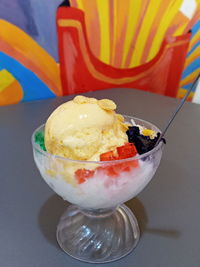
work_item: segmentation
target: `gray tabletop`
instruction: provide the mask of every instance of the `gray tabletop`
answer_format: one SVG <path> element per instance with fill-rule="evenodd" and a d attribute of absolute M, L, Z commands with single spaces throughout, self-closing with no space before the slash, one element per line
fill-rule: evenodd
<path fill-rule="evenodd" d="M 71 258 L 58 247 L 55 236 L 56 226 L 61 215 L 65 209 L 66 203 L 47 186 L 40 176 L 33 161 L 31 144 L 30 140 L 33 130 L 45 121 L 52 111 L 60 104 L 72 98 L 74 96 L 24 103 L 0 108 L 0 146 L 1 150 L 0 165 L 0 267 L 40 267 L 91 266 L 91 264 L 83 263 Z M 132 253 L 120 260 L 105 265 L 116 267 L 121 266 L 164 267 L 200 267 L 200 241 L 200 214 L 199 210 L 200 198 L 200 159 L 199 155 L 200 145 L 199 139 L 200 133 L 200 105 L 190 103 L 186 103 L 167 133 L 167 143 L 159 169 L 151 182 L 137 197 L 127 203 L 137 217 L 142 234 L 139 244 Z M 123 114 L 132 115 L 152 122 L 162 129 L 177 104 L 179 100 L 130 89 L 111 89 L 85 94 L 90 96 L 113 99 L 118 105 L 118 112 Z"/>

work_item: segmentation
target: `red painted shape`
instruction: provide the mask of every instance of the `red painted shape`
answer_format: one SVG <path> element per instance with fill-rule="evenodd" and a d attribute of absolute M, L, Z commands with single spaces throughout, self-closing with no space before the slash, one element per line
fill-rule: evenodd
<path fill-rule="evenodd" d="M 84 16 L 84 12 L 76 8 L 60 6 L 57 11 L 57 22 L 58 40 L 59 54 L 63 92 L 64 95 L 72 94 L 111 88 L 134 88 L 157 93 L 166 95 L 176 97 L 188 47 L 190 39 L 191 33 L 176 37 L 165 38 L 157 55 L 149 62 L 137 67 L 121 69 L 115 68 L 102 62 L 92 54 L 87 37 Z M 65 21 L 72 20 L 81 24 L 81 32 L 83 35 L 83 40 L 81 41 L 78 28 L 74 26 L 60 26 L 58 22 L 61 20 Z M 117 84 L 113 81 L 119 81 L 119 79 L 126 79 L 122 82 Z"/>

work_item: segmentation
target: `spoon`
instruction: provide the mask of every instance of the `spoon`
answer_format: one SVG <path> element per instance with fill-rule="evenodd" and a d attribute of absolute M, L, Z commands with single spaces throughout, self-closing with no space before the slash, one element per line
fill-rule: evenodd
<path fill-rule="evenodd" d="M 190 88 L 184 97 L 181 101 L 179 105 L 178 105 L 176 109 L 170 118 L 167 124 L 157 141 L 155 145 L 155 146 L 159 144 L 160 140 L 161 141 L 169 127 L 173 121 L 179 111 L 185 102 L 187 98 L 192 90 L 196 85 L 200 77 L 200 72 L 192 84 Z"/>

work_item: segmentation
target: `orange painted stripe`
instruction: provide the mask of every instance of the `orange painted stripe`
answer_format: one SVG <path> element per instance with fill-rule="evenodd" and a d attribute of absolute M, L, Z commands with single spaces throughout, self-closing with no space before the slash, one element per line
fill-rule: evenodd
<path fill-rule="evenodd" d="M 200 6 L 199 4 L 195 12 L 195 13 L 192 18 L 189 22 L 184 31 L 184 33 L 186 33 L 190 30 L 191 30 L 194 24 L 199 20 L 200 16 Z"/>
<path fill-rule="evenodd" d="M 166 36 L 170 36 L 174 35 L 177 30 L 184 25 L 186 26 L 189 20 L 188 19 L 182 12 L 178 11 L 175 17 L 172 19 L 171 24 L 169 27 L 166 32 Z M 184 30 L 183 28 L 181 35 L 182 33 L 183 35 Z"/>
<path fill-rule="evenodd" d="M 29 69 L 41 79 L 56 95 L 60 96 L 62 95 L 61 88 L 61 84 L 59 88 L 58 85 L 58 84 L 48 77 L 45 72 L 46 70 L 45 68 L 44 70 L 37 65 L 30 59 L 27 57 L 13 46 L 12 46 L 8 43 L 2 40 L 0 40 L 0 50 L 11 57 L 15 59 Z M 59 67 L 58 65 L 58 69 L 59 71 Z"/>
<path fill-rule="evenodd" d="M 149 32 L 149 34 L 147 39 L 146 44 L 144 48 L 143 54 L 141 58 L 140 64 L 144 64 L 147 60 L 152 44 L 154 37 L 157 33 L 158 26 L 161 22 L 162 17 L 166 10 L 170 5 L 171 4 L 170 1 L 162 1 L 160 4 L 160 6 L 152 24 L 152 26 Z"/>
<path fill-rule="evenodd" d="M 131 45 L 128 52 L 126 61 L 125 62 L 125 67 L 129 67 L 131 62 L 131 60 L 137 39 L 142 25 L 143 19 L 148 8 L 148 6 L 150 2 L 150 0 L 143 0 L 144 3 L 143 4 L 141 9 L 139 18 L 137 26 L 133 35 L 133 39 L 132 40 Z"/>
<path fill-rule="evenodd" d="M 76 0 L 70 0 L 70 6 L 77 8 L 78 8 L 78 4 Z"/>
<path fill-rule="evenodd" d="M 23 96 L 23 90 L 21 86 L 17 80 L 16 80 L 13 82 L 7 87 L 2 91 L 0 93 L 0 106 L 14 104 L 18 103 L 22 100 Z"/>
<path fill-rule="evenodd" d="M 183 86 L 194 82 L 195 78 L 196 78 L 200 71 L 200 67 L 198 68 L 193 72 L 189 75 L 180 81 L 180 86 L 183 87 Z"/>
<path fill-rule="evenodd" d="M 195 59 L 199 58 L 200 54 L 200 46 L 196 48 L 195 51 L 194 50 L 192 54 L 190 54 L 190 56 L 186 58 L 185 65 L 185 67 L 190 66 L 188 65 L 192 64 L 193 61 L 195 61 Z"/>
<path fill-rule="evenodd" d="M 188 91 L 188 90 L 181 88 L 178 90 L 177 97 L 177 98 L 182 99 Z M 191 92 L 188 97 L 187 100 L 187 101 L 191 101 L 192 100 L 194 96 L 194 92 Z"/>
<path fill-rule="evenodd" d="M 114 34 L 115 38 L 115 42 L 113 46 L 114 56 L 112 63 L 113 66 L 118 68 L 120 67 L 122 63 L 123 51 L 123 45 L 125 41 L 125 37 L 127 27 L 128 19 L 127 15 L 129 11 L 129 0 L 126 0 L 126 4 L 124 4 L 124 2 L 120 0 L 117 0 L 116 3 L 116 17 L 114 18 L 116 21 L 115 25 L 116 25 L 115 31 Z"/>
<path fill-rule="evenodd" d="M 157 33 L 154 38 L 151 46 L 148 58 L 148 60 L 152 59 L 158 51 L 163 39 L 165 38 L 165 34 L 167 30 L 171 24 L 171 22 L 176 15 L 179 8 L 180 8 L 182 1 L 183 0 L 170 0 L 170 5 L 166 6 L 167 7 L 161 18 L 161 20 L 157 28 Z M 169 0 L 164 0 L 165 2 Z"/>
<path fill-rule="evenodd" d="M 60 96 L 62 93 L 60 75 L 58 66 L 55 60 L 35 41 L 28 35 L 16 26 L 4 20 L 0 19 L 0 36 L 1 44 L 3 51 L 8 53 L 12 57 L 20 62 L 35 73 L 39 78 L 44 79 L 44 81 L 51 90 Z"/>
<path fill-rule="evenodd" d="M 178 36 L 184 34 L 185 34 L 185 29 L 187 26 L 189 22 L 190 21 L 188 17 L 186 17 L 179 9 L 176 15 L 173 19 L 171 23 L 172 27 L 174 27 L 174 33 L 173 31 L 174 36 Z"/>
<path fill-rule="evenodd" d="M 109 9 L 110 25 L 110 52 L 109 65 L 111 65 L 114 57 L 114 52 L 113 48 L 114 44 L 114 8 L 115 0 L 110 0 L 109 5 Z"/>
<path fill-rule="evenodd" d="M 125 39 L 126 31 L 127 27 L 128 19 L 125 19 L 124 22 L 124 24 L 121 30 L 121 36 L 117 44 L 116 45 L 116 51 L 114 65 L 115 67 L 120 68 L 122 67 L 123 53 Z"/>
<path fill-rule="evenodd" d="M 190 41 L 189 50 L 193 48 L 193 46 L 195 46 L 200 40 L 200 28 L 199 30 L 193 37 Z"/>
<path fill-rule="evenodd" d="M 100 56 L 101 42 L 101 38 L 100 34 L 101 30 L 100 27 L 98 10 L 96 1 L 82 1 L 82 3 L 83 7 L 86 12 L 84 13 L 85 15 L 85 20 L 87 35 L 87 37 L 89 41 L 91 50 L 92 50 L 93 54 L 99 58 Z"/>

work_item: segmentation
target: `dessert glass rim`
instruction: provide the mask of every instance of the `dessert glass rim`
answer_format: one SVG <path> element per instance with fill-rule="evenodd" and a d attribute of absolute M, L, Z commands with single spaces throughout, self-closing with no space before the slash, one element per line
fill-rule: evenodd
<path fill-rule="evenodd" d="M 143 154 L 128 158 L 111 161 L 97 161 L 79 160 L 75 160 L 57 155 L 55 155 L 43 150 L 40 146 L 40 145 L 35 142 L 35 135 L 39 130 L 40 129 L 45 126 L 45 122 L 44 124 L 42 124 L 33 131 L 31 139 L 32 144 L 33 148 L 34 148 L 45 156 L 51 157 L 57 159 L 73 162 L 80 163 L 103 164 L 101 165 L 111 164 L 120 163 L 132 160 L 138 160 L 146 157 L 152 154 L 158 150 L 162 147 L 163 147 L 164 143 L 162 140 L 159 143 L 159 144 L 149 151 L 144 153 Z M 154 126 L 157 132 L 162 133 L 160 129 L 152 123 L 148 121 L 135 117 L 134 117 L 127 115 L 123 115 L 122 113 L 122 116 L 124 116 L 126 122 L 126 118 L 132 119 L 135 120 L 139 120 L 142 122 L 149 123 Z"/>

